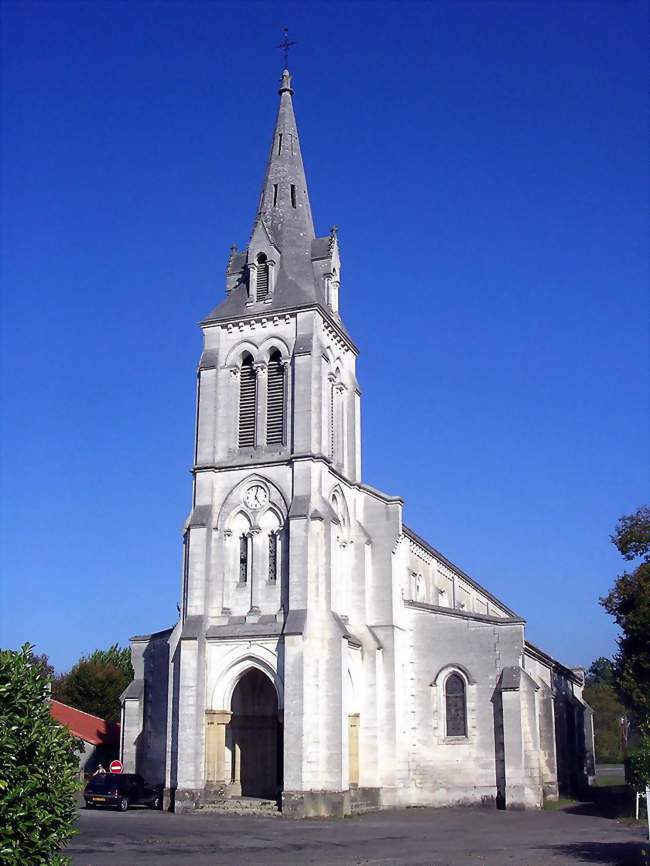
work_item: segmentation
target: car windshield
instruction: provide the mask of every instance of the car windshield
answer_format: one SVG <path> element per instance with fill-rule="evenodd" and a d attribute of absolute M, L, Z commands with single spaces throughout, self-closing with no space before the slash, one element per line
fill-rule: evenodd
<path fill-rule="evenodd" d="M 109 787 L 113 789 L 116 787 L 115 782 L 115 777 L 107 774 L 100 774 L 90 779 L 87 786 L 87 791 L 100 792 L 106 791 Z"/>
<path fill-rule="evenodd" d="M 123 790 L 128 783 L 128 777 L 112 774 L 101 774 L 91 778 L 87 785 L 86 790 L 90 792 L 102 792 L 118 790 Z"/>

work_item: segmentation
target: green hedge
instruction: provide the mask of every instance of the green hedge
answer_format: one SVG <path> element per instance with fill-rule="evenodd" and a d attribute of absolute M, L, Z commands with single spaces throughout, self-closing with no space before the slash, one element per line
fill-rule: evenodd
<path fill-rule="evenodd" d="M 0 862 L 5 866 L 64 866 L 70 859 L 58 854 L 75 832 L 75 795 L 78 785 L 78 759 L 75 754 L 77 743 L 66 728 L 57 724 L 51 716 L 49 708 L 49 683 L 40 666 L 34 660 L 31 647 L 27 643 L 18 651 L 0 650 Z"/>
<path fill-rule="evenodd" d="M 650 786 L 650 736 L 645 736 L 640 743 L 625 759 L 625 774 L 627 782 L 633 786 L 636 791 L 644 791 L 646 786 Z"/>

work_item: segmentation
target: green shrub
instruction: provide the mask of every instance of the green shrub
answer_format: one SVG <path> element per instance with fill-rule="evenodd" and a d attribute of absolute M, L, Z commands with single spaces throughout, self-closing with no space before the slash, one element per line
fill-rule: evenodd
<path fill-rule="evenodd" d="M 625 760 L 625 770 L 627 782 L 633 786 L 636 791 L 644 791 L 646 786 L 650 786 L 650 736 L 645 735 L 637 747 L 629 754 Z"/>
<path fill-rule="evenodd" d="M 74 834 L 75 810 L 75 794 L 78 784 L 78 760 L 74 752 L 77 743 L 66 728 L 58 725 L 51 716 L 49 708 L 49 681 L 33 656 L 30 645 L 26 644 L 18 651 L 0 650 L 0 862 L 5 866 L 62 866 L 70 861 L 57 853 Z"/>

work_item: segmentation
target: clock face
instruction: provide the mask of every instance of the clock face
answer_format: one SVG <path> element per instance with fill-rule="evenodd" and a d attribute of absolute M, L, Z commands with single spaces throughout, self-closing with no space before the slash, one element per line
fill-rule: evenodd
<path fill-rule="evenodd" d="M 251 509 L 256 509 L 262 507 L 268 501 L 268 494 L 266 489 L 260 484 L 252 484 L 246 491 L 244 498 L 245 504 Z"/>

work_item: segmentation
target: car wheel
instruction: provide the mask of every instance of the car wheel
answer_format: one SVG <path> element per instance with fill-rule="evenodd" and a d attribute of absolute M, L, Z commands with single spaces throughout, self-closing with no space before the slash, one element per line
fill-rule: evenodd
<path fill-rule="evenodd" d="M 96 804 L 90 802 L 86 802 L 85 804 L 85 808 L 88 809 L 95 809 L 96 805 Z"/>
<path fill-rule="evenodd" d="M 127 811 L 129 807 L 129 803 L 127 797 L 123 797 L 119 800 L 118 805 L 118 810 L 122 812 L 123 812 Z"/>
<path fill-rule="evenodd" d="M 162 804 L 160 796 L 155 796 L 152 801 L 151 808 L 156 810 L 160 809 Z"/>

